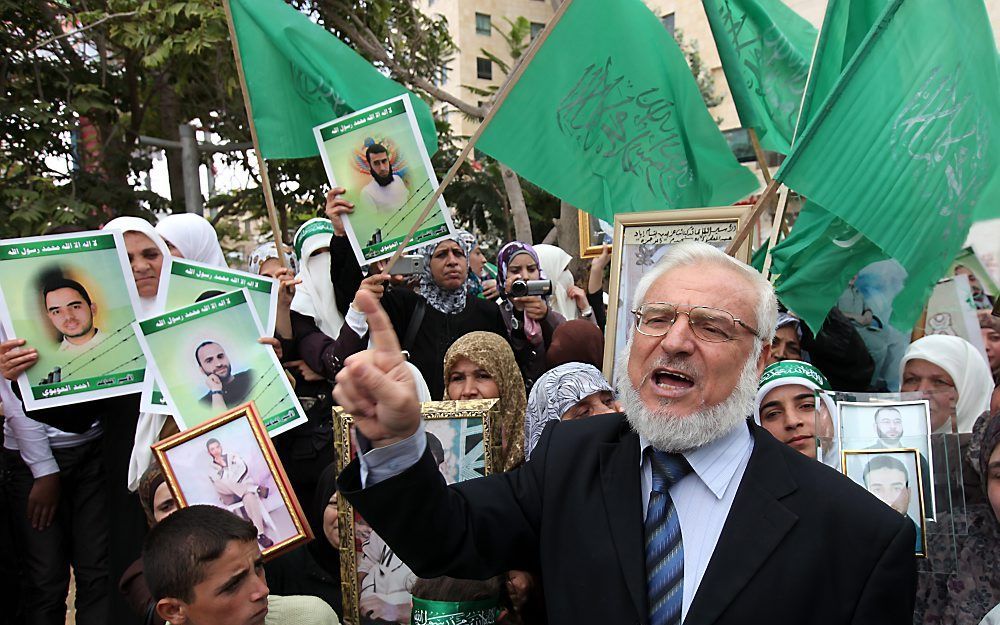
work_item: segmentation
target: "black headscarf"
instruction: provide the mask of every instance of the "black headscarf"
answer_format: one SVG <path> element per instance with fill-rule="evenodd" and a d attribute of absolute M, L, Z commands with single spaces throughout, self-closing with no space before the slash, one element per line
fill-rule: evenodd
<path fill-rule="evenodd" d="M 330 499 L 336 491 L 336 485 L 337 469 L 335 464 L 330 464 L 320 474 L 312 505 L 307 516 L 315 537 L 308 545 L 309 550 L 318 565 L 339 583 L 340 577 L 340 555 L 338 550 L 331 545 L 327 539 L 323 530 L 323 519 L 324 513 Z"/>

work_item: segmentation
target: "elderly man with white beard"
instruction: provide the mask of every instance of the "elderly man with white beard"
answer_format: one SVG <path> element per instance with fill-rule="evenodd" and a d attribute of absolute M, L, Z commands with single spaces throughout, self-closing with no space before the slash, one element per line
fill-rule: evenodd
<path fill-rule="evenodd" d="M 615 380 L 626 413 L 549 424 L 526 465 L 508 473 L 446 486 L 428 452 L 412 383 L 388 321 L 373 299 L 359 296 L 372 332 L 373 350 L 352 357 L 338 376 L 335 398 L 354 416 L 360 455 L 338 478 L 339 489 L 418 577 L 487 578 L 511 569 L 539 571 L 550 624 L 641 623 L 645 625 L 730 623 L 909 624 L 912 616 L 916 580 L 913 525 L 850 480 L 786 447 L 749 420 L 758 376 L 767 362 L 778 307 L 771 287 L 756 271 L 703 243 L 675 245 L 639 283 L 633 298 L 635 322 Z"/>

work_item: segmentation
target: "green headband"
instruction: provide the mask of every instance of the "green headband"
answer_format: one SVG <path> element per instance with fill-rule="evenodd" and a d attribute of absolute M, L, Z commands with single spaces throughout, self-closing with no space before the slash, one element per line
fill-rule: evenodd
<path fill-rule="evenodd" d="M 497 599 L 491 599 L 472 601 L 436 601 L 412 597 L 411 625 L 492 625 L 496 623 L 500 611 Z"/>
<path fill-rule="evenodd" d="M 823 374 L 815 367 L 809 363 L 795 360 L 787 360 L 774 363 L 765 368 L 761 376 L 758 389 L 773 382 L 785 378 L 804 378 L 812 382 L 819 388 L 823 390 L 831 390 L 831 386 Z"/>
<path fill-rule="evenodd" d="M 316 218 L 305 223 L 296 234 L 294 241 L 294 247 L 297 258 L 304 260 L 302 257 L 302 248 L 305 240 L 312 236 L 319 234 L 334 234 L 332 223 L 328 219 Z"/>

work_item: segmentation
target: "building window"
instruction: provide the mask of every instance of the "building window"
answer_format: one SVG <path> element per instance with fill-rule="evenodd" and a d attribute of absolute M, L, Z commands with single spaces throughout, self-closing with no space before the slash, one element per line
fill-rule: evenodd
<path fill-rule="evenodd" d="M 476 33 L 480 35 L 484 35 L 488 36 L 491 35 L 491 20 L 490 15 L 476 12 L 475 17 Z"/>
<path fill-rule="evenodd" d="M 675 13 L 670 13 L 661 17 L 661 22 L 663 25 L 671 35 L 674 35 L 675 27 Z"/>
<path fill-rule="evenodd" d="M 530 39 L 534 40 L 539 33 L 543 30 L 545 24 L 541 23 L 531 22 L 530 25 Z"/>
<path fill-rule="evenodd" d="M 477 61 L 477 78 L 491 80 L 492 78 L 492 64 L 491 60 L 477 56 L 476 63 Z"/>

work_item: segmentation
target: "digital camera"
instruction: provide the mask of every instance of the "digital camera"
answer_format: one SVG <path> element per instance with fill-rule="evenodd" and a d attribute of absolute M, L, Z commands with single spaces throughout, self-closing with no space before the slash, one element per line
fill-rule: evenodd
<path fill-rule="evenodd" d="M 552 280 L 529 280 L 527 281 L 518 279 L 514 281 L 508 290 L 511 297 L 544 296 L 552 293 Z"/>

